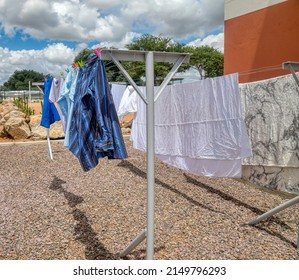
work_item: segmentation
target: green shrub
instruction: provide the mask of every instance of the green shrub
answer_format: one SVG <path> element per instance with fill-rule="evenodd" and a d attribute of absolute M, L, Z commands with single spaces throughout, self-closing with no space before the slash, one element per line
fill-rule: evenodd
<path fill-rule="evenodd" d="M 29 107 L 28 97 L 21 98 L 19 97 L 13 99 L 13 103 L 27 116 L 25 117 L 32 115 L 34 115 L 34 111 L 33 109 Z"/>

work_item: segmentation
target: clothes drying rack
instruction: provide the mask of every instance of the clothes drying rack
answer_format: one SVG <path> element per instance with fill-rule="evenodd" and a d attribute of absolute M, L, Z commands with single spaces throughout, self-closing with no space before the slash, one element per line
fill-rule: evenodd
<path fill-rule="evenodd" d="M 295 198 L 290 199 L 284 203 L 274 208 L 252 220 L 246 223 L 246 224 L 251 225 L 255 225 L 261 221 L 268 218 L 281 211 L 295 204 L 299 203 L 299 196 L 293 197 Z M 296 75 L 295 70 L 299 70 L 299 62 L 293 62 L 287 61 L 289 62 L 284 62 L 282 65 L 282 69 L 286 70 L 290 70 L 290 71 L 294 78 L 299 88 L 299 80 L 297 76 Z M 297 241 L 297 249 L 299 252 L 299 230 L 298 228 Z"/>
<path fill-rule="evenodd" d="M 154 104 L 179 68 L 184 63 L 188 63 L 190 58 L 190 54 L 186 53 L 163 52 L 149 51 L 114 50 L 101 50 L 100 56 L 102 60 L 112 60 L 136 91 L 146 105 L 146 121 L 147 157 L 147 224 L 145 230 L 136 237 L 120 254 L 121 257 L 125 256 L 129 253 L 144 240 L 146 239 L 146 259 L 150 260 L 154 259 L 154 229 L 155 203 L 154 199 L 155 167 L 154 159 L 155 153 L 154 119 Z M 146 96 L 145 96 L 119 61 L 141 61 L 145 62 L 146 72 Z M 154 87 L 154 62 L 163 62 L 173 64 L 172 68 L 155 93 Z"/>

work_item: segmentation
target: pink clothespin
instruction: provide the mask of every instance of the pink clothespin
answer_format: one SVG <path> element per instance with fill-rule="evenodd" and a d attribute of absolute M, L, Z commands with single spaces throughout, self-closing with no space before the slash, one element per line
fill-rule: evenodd
<path fill-rule="evenodd" d="M 100 56 L 100 48 L 98 48 L 94 50 L 94 52 L 99 58 Z"/>

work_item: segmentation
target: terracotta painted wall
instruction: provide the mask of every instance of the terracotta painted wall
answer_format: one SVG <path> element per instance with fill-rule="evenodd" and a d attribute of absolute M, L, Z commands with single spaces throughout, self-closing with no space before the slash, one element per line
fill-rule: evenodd
<path fill-rule="evenodd" d="M 288 61 L 294 61 L 299 62 L 299 0 L 290 0 L 239 16 L 227 19 L 224 24 L 225 29 L 224 48 L 224 70 L 225 74 L 239 72 L 241 83 L 260 80 L 287 74 L 291 73 L 285 70 L 281 70 L 281 63 Z"/>

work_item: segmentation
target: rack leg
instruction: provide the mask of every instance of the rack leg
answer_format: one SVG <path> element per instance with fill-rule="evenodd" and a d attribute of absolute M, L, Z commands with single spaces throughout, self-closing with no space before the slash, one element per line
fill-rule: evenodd
<path fill-rule="evenodd" d="M 254 225 L 267 218 L 274 215 L 275 214 L 299 202 L 299 196 L 298 196 L 294 198 L 289 200 L 281 205 L 280 205 L 265 213 L 261 215 L 255 219 L 248 222 L 246 224 L 250 225 Z"/>
<path fill-rule="evenodd" d="M 49 155 L 51 160 L 53 160 L 53 156 L 50 142 L 49 129 L 48 127 L 47 129 L 47 137 L 48 149 Z"/>
<path fill-rule="evenodd" d="M 137 236 L 131 243 L 131 244 L 128 245 L 124 250 L 120 252 L 120 257 L 123 257 L 127 255 L 128 254 L 144 240 L 146 239 L 146 230 L 144 231 Z"/>

